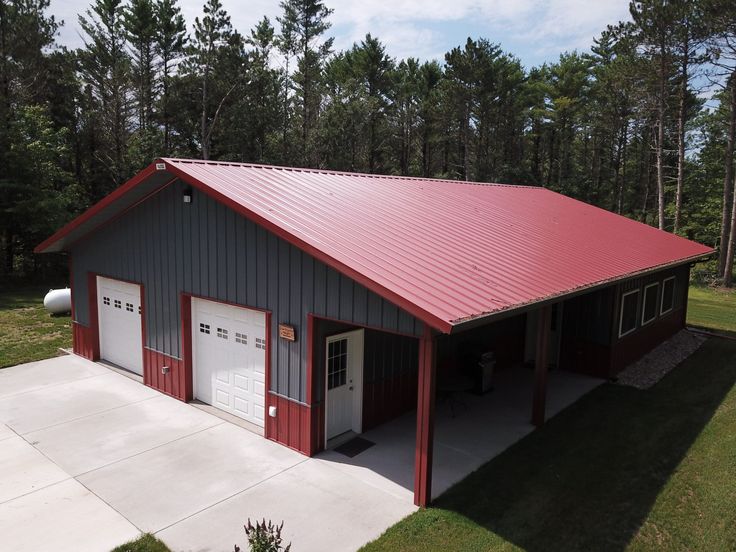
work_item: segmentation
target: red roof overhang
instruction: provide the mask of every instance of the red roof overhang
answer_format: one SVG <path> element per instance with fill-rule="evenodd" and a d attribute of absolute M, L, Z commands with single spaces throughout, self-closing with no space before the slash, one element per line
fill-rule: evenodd
<path fill-rule="evenodd" d="M 546 205 L 536 205 L 524 221 L 526 210 L 518 210 L 516 203 L 528 201 L 530 191 L 539 190 L 534 196 L 547 190 L 521 187 L 485 186 L 449 181 L 438 195 L 438 180 L 395 178 L 369 175 L 171 159 L 159 159 L 35 248 L 36 253 L 68 250 L 72 243 L 136 205 L 178 178 L 220 202 L 400 307 L 428 325 L 444 333 L 463 329 L 554 301 L 658 270 L 697 261 L 711 254 L 713 250 L 553 193 L 541 201 L 560 204 L 566 214 L 590 219 L 600 216 L 612 229 L 623 228 L 628 232 L 624 240 L 637 235 L 643 240 L 660 239 L 673 253 L 649 264 L 644 260 L 603 278 L 560 278 L 569 284 L 563 289 L 516 292 L 503 303 L 487 307 L 486 299 L 474 300 L 461 282 L 470 281 L 462 272 L 448 275 L 448 289 L 434 308 L 431 293 L 436 287 L 421 287 L 404 292 L 406 278 L 399 280 L 391 263 L 376 257 L 376 267 L 366 265 L 366 255 L 355 253 L 364 242 L 374 249 L 382 246 L 377 237 L 386 235 L 383 226 L 393 224 L 385 247 L 401 251 L 401 262 L 411 270 L 411 262 L 431 267 L 424 252 L 410 249 L 399 234 L 406 224 L 420 226 L 428 223 L 420 204 L 419 211 L 411 208 L 411 201 L 422 201 L 428 196 L 426 208 L 450 212 L 453 207 L 446 196 L 454 190 L 460 200 L 475 193 L 470 202 L 485 201 L 490 194 L 493 207 L 500 206 L 499 217 L 516 207 L 508 223 L 478 229 L 481 247 L 487 247 L 499 263 L 507 262 L 510 272 L 550 260 L 543 258 L 522 263 L 512 244 L 492 233 L 500 233 L 506 224 L 517 225 L 519 231 L 533 234 L 544 230 L 544 225 L 534 218 L 545 212 Z M 321 230 L 333 220 L 318 219 L 324 202 L 337 202 L 336 209 L 348 209 L 351 196 L 357 204 L 369 198 L 376 229 L 374 235 L 360 225 L 366 212 L 356 208 L 351 225 L 350 219 L 331 236 Z M 364 193 L 371 183 L 375 186 L 374 195 L 380 198 L 382 193 L 405 190 L 406 201 L 396 205 L 401 217 L 396 223 L 394 213 L 380 217 L 383 204 Z M 585 272 L 585 248 L 591 248 L 589 242 L 569 232 L 549 241 L 547 247 L 578 247 L 583 264 L 566 270 Z M 468 227 L 457 228 L 457 236 L 448 235 L 453 226 L 449 222 L 440 239 L 433 226 L 426 227 L 428 248 L 438 239 L 460 248 L 467 240 Z M 454 294 L 467 303 L 474 301 L 477 307 L 465 308 L 465 315 L 444 314 Z M 437 262 L 449 267 L 454 257 L 437 249 Z M 351 193 L 340 187 L 350 183 L 358 176 L 364 185 Z M 310 181 L 311 188 L 304 190 L 299 186 L 299 176 Z M 320 195 L 316 200 L 304 198 L 312 191 Z M 436 276 L 441 283 L 443 274 L 437 269 Z M 581 239 L 581 246 L 572 242 Z"/>

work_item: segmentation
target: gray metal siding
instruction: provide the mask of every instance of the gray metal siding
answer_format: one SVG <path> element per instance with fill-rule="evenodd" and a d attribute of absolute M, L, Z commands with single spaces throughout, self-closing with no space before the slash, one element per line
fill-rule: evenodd
<path fill-rule="evenodd" d="M 306 318 L 308 313 L 420 336 L 422 323 L 406 312 L 222 204 L 194 189 L 192 204 L 183 204 L 182 193 L 189 186 L 177 181 L 72 247 L 72 280 L 76 321 L 89 325 L 87 272 L 143 283 L 145 294 L 146 343 L 148 347 L 177 358 L 181 356 L 180 313 L 180 293 L 184 292 L 272 311 L 271 390 L 303 402 L 306 397 Z M 297 340 L 294 344 L 277 338 L 277 324 L 292 323 L 297 329 Z"/>

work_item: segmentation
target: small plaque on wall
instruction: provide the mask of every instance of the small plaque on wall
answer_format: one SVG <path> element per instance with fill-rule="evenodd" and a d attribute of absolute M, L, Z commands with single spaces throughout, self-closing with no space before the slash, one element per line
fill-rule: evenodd
<path fill-rule="evenodd" d="M 279 324 L 278 328 L 279 330 L 279 338 L 289 341 L 296 341 L 295 327 L 290 325 L 284 324 Z"/>

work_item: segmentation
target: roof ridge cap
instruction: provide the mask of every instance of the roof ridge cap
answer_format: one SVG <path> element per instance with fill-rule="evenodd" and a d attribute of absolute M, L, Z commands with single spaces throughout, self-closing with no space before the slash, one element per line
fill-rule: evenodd
<path fill-rule="evenodd" d="M 351 172 L 327 169 L 296 167 L 251 163 L 211 160 L 204 160 L 180 158 L 161 158 L 162 161 L 167 162 L 196 165 L 211 165 L 245 167 L 254 169 L 269 170 L 343 176 L 358 178 L 396 180 L 407 180 L 421 182 L 460 184 L 474 186 L 486 186 L 537 189 L 547 189 L 542 186 L 537 186 L 518 184 L 472 181 L 441 178 L 409 176 Z"/>

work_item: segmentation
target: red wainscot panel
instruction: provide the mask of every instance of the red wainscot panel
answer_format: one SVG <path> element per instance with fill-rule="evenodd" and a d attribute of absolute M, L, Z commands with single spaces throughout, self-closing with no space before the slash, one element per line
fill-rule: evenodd
<path fill-rule="evenodd" d="M 266 438 L 275 441 L 309 456 L 315 455 L 319 445 L 316 434 L 313 430 L 313 418 L 315 414 L 312 407 L 282 396 L 269 392 L 267 396 L 265 434 Z M 272 417 L 267 414 L 271 406 L 276 407 L 276 416 Z"/>
<path fill-rule="evenodd" d="M 72 322 L 73 353 L 93 361 L 99 360 L 99 346 L 96 332 L 86 326 L 82 325 L 77 322 Z"/>
<path fill-rule="evenodd" d="M 144 383 L 149 386 L 180 400 L 185 401 L 189 399 L 187 393 L 186 374 L 183 361 L 165 354 L 148 348 L 144 348 Z M 164 370 L 165 366 L 169 371 Z"/>
<path fill-rule="evenodd" d="M 617 340 L 612 349 L 612 359 L 611 376 L 615 375 L 632 363 L 639 359 L 658 345 L 685 327 L 684 316 L 680 308 L 658 318 L 653 322 L 641 328 L 624 337 Z"/>

